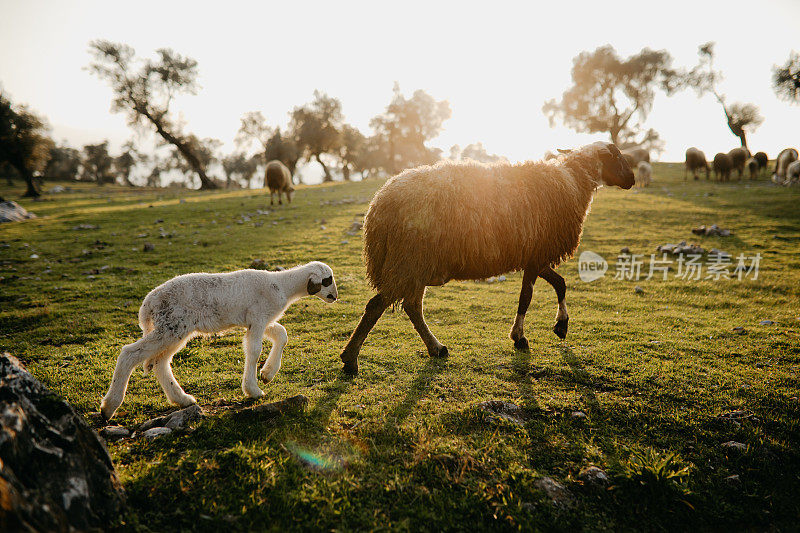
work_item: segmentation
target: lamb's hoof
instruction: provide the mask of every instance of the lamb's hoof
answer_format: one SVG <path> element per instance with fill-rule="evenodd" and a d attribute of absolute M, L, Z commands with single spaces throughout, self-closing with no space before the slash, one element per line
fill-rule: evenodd
<path fill-rule="evenodd" d="M 344 361 L 343 371 L 346 375 L 351 376 L 356 376 L 358 373 L 358 364 L 356 359 L 351 361 Z"/>
<path fill-rule="evenodd" d="M 561 339 L 565 339 L 567 334 L 568 326 L 568 319 L 561 320 L 557 320 L 557 321 L 553 328 L 554 333 Z"/>
<path fill-rule="evenodd" d="M 526 337 L 523 336 L 518 339 L 514 341 L 514 345 L 517 350 L 524 351 L 529 351 L 529 343 Z"/>

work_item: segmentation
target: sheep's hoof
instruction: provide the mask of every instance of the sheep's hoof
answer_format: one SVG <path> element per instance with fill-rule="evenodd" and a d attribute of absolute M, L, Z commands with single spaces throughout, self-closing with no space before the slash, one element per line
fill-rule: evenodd
<path fill-rule="evenodd" d="M 553 328 L 554 333 L 561 339 L 565 339 L 567 334 L 568 324 L 568 319 L 561 320 L 557 320 L 557 321 Z"/>
<path fill-rule="evenodd" d="M 348 376 L 356 376 L 358 373 L 358 365 L 356 361 L 348 361 L 350 362 L 345 362 L 342 371 Z"/>
<path fill-rule="evenodd" d="M 449 356 L 449 354 L 448 350 L 446 346 L 443 346 L 439 348 L 437 352 L 429 352 L 429 355 L 432 357 L 444 358 Z"/>
<path fill-rule="evenodd" d="M 524 351 L 529 351 L 529 343 L 526 337 L 523 336 L 518 339 L 514 340 L 514 345 L 517 350 Z"/>

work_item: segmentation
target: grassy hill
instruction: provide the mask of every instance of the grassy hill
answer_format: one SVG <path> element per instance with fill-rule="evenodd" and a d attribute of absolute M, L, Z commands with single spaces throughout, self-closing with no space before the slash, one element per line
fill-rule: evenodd
<path fill-rule="evenodd" d="M 301 393 L 311 399 L 307 413 L 269 423 L 235 420 L 229 412 L 241 404 L 242 330 L 194 340 L 174 360 L 176 378 L 210 415 L 190 430 L 151 441 L 128 440 L 108 445 L 129 496 L 130 512 L 119 524 L 137 530 L 397 529 L 401 530 L 626 529 L 795 529 L 800 501 L 800 189 L 775 187 L 765 179 L 724 184 L 684 181 L 680 164 L 655 164 L 653 187 L 637 190 L 602 189 L 595 198 L 579 251 L 594 251 L 610 261 L 606 277 L 588 284 L 579 280 L 577 258 L 558 268 L 569 284 L 570 335 L 562 342 L 551 331 L 557 304 L 551 287 L 537 282 L 526 326 L 531 352 L 516 352 L 507 336 L 516 310 L 521 273 L 508 274 L 506 282 L 454 282 L 428 291 L 425 313 L 432 330 L 451 352 L 447 360 L 431 360 L 402 310 L 385 314 L 361 351 L 360 374 L 350 381 L 340 371 L 338 355 L 371 295 L 361 258 L 361 234 L 347 235 L 353 221 L 360 221 L 380 181 L 300 187 L 292 204 L 271 208 L 263 191 L 201 192 L 70 185 L 72 190 L 21 203 L 40 218 L 0 226 L 0 349 L 18 355 L 36 376 L 86 414 L 97 411 L 121 347 L 140 337 L 136 311 L 147 291 L 178 273 L 243 269 L 259 257 L 275 268 L 320 259 L 333 267 L 342 299 L 331 306 L 311 297 L 295 304 L 281 321 L 290 334 L 282 368 L 259 404 Z M 685 240 L 733 254 L 761 255 L 758 279 L 676 280 L 677 261 L 668 278 L 645 279 L 656 246 Z M 116 420 L 129 427 L 172 409 L 153 377 L 137 370 Z M 492 418 L 477 406 L 485 400 L 506 400 L 524 407 L 525 425 Z M 642 279 L 615 279 L 616 255 L 624 247 L 644 256 Z M 574 506 L 554 506 L 537 483 L 545 475 L 561 483 L 574 495 Z M 598 465 L 612 477 L 609 488 L 593 488 L 577 475 L 588 465 Z M 689 231 L 696 225 L 714 223 L 734 231 L 731 237 L 697 237 Z M 16 199 L 22 190 L 1 185 L 0 196 Z M 730 440 L 745 444 L 744 452 L 721 446 Z"/>

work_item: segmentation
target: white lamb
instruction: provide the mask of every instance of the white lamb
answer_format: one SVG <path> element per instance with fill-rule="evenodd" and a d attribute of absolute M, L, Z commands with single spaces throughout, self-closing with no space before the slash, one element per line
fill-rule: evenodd
<path fill-rule="evenodd" d="M 652 178 L 652 168 L 650 164 L 646 161 L 639 161 L 637 168 L 637 173 L 636 182 L 639 187 L 647 187 L 650 185 Z"/>
<path fill-rule="evenodd" d="M 123 347 L 118 358 L 109 390 L 101 402 L 101 415 L 110 420 L 123 401 L 129 379 L 135 367 L 142 364 L 146 372 L 153 370 L 169 401 L 183 407 L 196 402 L 194 397 L 184 392 L 172 373 L 171 362 L 174 355 L 196 334 L 219 332 L 239 325 L 247 328 L 243 343 L 245 358 L 242 386 L 245 395 L 255 398 L 264 395 L 257 383 L 256 368 L 265 334 L 274 343 L 268 357 L 260 372 L 261 378 L 268 384 L 280 369 L 282 353 L 288 339 L 285 328 L 276 322 L 292 303 L 308 295 L 315 295 L 324 301 L 333 302 L 339 297 L 331 268 L 322 262 L 313 262 L 287 270 L 272 272 L 251 269 L 219 274 L 195 273 L 178 276 L 157 287 L 146 296 L 139 310 L 139 323 L 144 335 L 141 339 Z"/>

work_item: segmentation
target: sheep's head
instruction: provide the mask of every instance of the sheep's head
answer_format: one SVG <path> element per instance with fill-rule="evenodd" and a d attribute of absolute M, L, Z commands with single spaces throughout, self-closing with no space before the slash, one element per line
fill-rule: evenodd
<path fill-rule="evenodd" d="M 319 262 L 312 262 L 307 265 L 309 268 L 309 277 L 307 283 L 308 295 L 314 295 L 326 302 L 334 302 L 338 297 L 338 292 L 331 268 L 326 264 Z"/>
<path fill-rule="evenodd" d="M 596 148 L 597 156 L 602 164 L 601 177 L 604 184 L 611 186 L 616 186 L 626 189 L 630 189 L 635 183 L 635 178 L 631 166 L 618 149 L 613 143 L 597 142 L 592 145 Z"/>

